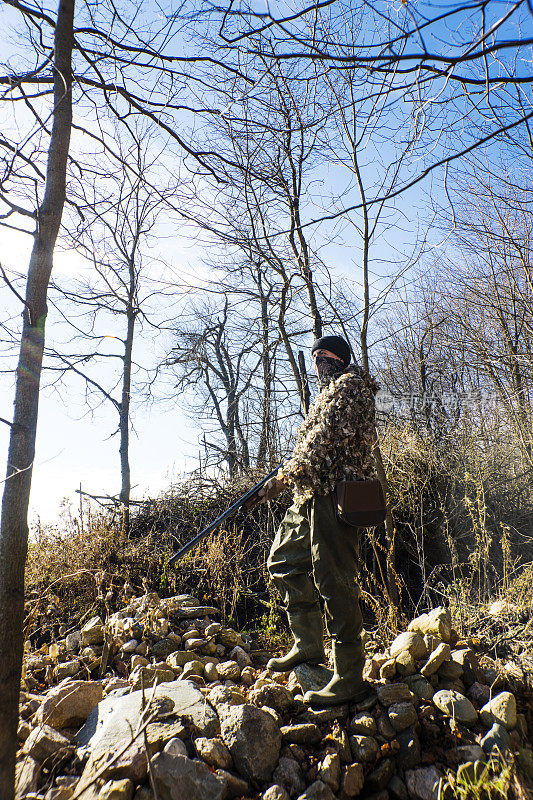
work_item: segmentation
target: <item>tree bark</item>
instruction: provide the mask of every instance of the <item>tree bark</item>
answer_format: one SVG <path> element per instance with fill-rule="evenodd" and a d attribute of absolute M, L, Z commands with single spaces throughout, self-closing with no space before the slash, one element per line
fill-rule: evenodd
<path fill-rule="evenodd" d="M 363 316 L 360 337 L 362 360 L 362 366 L 365 372 L 369 375 L 368 330 L 370 315 L 369 253 L 372 236 L 365 190 L 357 156 L 357 150 L 354 146 L 353 153 L 353 162 L 359 189 L 361 200 L 363 219 L 363 285 L 364 289 Z M 388 481 L 380 449 L 377 441 L 374 448 L 374 457 L 377 475 L 382 485 L 387 504 L 385 520 L 385 529 L 387 544 L 387 562 L 386 569 L 387 589 L 391 606 L 390 612 L 392 619 L 399 607 L 400 598 L 396 574 L 396 549 L 394 520 L 390 508 L 390 494 Z"/>
<path fill-rule="evenodd" d="M 28 524 L 27 519 L 35 445 L 47 305 L 47 293 L 53 262 L 54 249 L 61 222 L 66 192 L 66 174 L 72 122 L 72 63 L 74 0 L 60 0 L 55 33 L 53 122 L 48 155 L 44 197 L 37 214 L 37 226 L 28 271 L 22 335 L 17 372 L 13 422 L 11 429 L 6 478 L 3 495 L 0 529 L 0 797 L 4 800 L 12 800 L 14 793 L 19 697 L 23 650 L 24 576 L 28 542 Z"/>
<path fill-rule="evenodd" d="M 297 386 L 300 399 L 302 416 L 305 416 L 305 393 L 303 379 L 295 356 L 292 347 L 289 335 L 286 329 L 285 322 L 285 317 L 287 305 L 286 301 L 289 285 L 288 281 L 285 279 L 282 287 L 280 301 L 280 307 L 278 317 L 278 327 L 295 380 Z"/>
<path fill-rule="evenodd" d="M 305 361 L 305 357 L 303 351 L 298 351 L 298 362 L 302 378 L 303 388 L 303 401 L 305 413 L 307 414 L 309 410 L 310 404 L 310 392 L 307 373 Z"/>
<path fill-rule="evenodd" d="M 122 515 L 124 532 L 128 537 L 130 524 L 130 505 L 131 483 L 129 455 L 129 420 L 131 389 L 131 377 L 133 344 L 136 314 L 134 309 L 135 271 L 132 264 L 130 268 L 130 288 L 127 311 L 127 330 L 123 360 L 124 364 L 119 424 L 120 434 L 120 445 L 119 449 L 121 469 L 121 484 L 120 501 L 122 505 Z"/>
<path fill-rule="evenodd" d="M 257 283 L 260 295 L 261 321 L 261 359 L 263 386 L 261 429 L 256 463 L 258 467 L 263 467 L 272 460 L 271 443 L 271 400 L 272 380 L 270 354 L 270 335 L 270 326 L 268 300 L 263 291 L 260 268 L 257 274 Z"/>

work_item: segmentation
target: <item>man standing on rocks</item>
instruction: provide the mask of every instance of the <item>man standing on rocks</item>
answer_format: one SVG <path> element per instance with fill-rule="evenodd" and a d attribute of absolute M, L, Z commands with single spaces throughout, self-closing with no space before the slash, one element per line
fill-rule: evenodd
<path fill-rule="evenodd" d="M 328 684 L 319 691 L 306 693 L 304 699 L 313 706 L 321 707 L 362 700 L 369 692 L 368 685 L 363 681 L 364 649 L 361 641 L 362 619 L 359 603 L 359 588 L 356 581 L 359 540 L 359 530 L 337 519 L 334 498 L 335 487 L 338 481 L 375 479 L 372 451 L 375 440 L 375 403 L 376 381 L 355 364 L 350 365 L 351 355 L 348 343 L 340 336 L 325 336 L 315 342 L 311 350 L 320 391 L 299 430 L 293 456 L 265 486 L 262 492 L 264 500 L 275 498 L 286 486 L 293 490 L 294 502 L 287 512 L 273 542 L 268 561 L 269 571 L 282 596 L 294 642 L 292 649 L 284 657 L 271 659 L 266 666 L 273 671 L 286 672 L 303 663 L 316 664 L 324 661 L 323 628 L 318 592 L 323 599 L 328 632 L 332 638 L 334 673 Z"/>

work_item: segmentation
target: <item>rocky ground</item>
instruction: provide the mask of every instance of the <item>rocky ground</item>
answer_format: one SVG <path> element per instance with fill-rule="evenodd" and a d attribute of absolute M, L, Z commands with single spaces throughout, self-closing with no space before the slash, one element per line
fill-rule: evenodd
<path fill-rule="evenodd" d="M 61 630 L 58 642 L 26 654 L 19 733 L 20 747 L 17 770 L 18 797 L 48 800 L 220 800 L 235 798 L 274 800 L 347 800 L 358 797 L 376 800 L 436 800 L 440 797 L 526 797 L 533 784 L 533 695 L 525 680 L 481 652 L 475 639 L 459 639 L 448 611 L 442 608 L 417 618 L 387 646 L 377 635 L 366 634 L 366 676 L 376 692 L 365 703 L 314 712 L 301 701 L 305 690 L 325 683 L 329 676 L 325 667 L 301 667 L 286 676 L 271 673 L 263 667 L 270 654 L 256 649 L 251 638 L 217 622 L 217 612 L 188 594 L 162 599 L 151 592 L 133 599 L 104 622 L 96 616 L 78 630 Z"/>

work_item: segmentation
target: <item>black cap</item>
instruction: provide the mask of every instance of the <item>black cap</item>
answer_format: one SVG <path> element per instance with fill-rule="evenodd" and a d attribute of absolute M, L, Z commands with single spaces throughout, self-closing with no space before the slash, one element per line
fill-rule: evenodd
<path fill-rule="evenodd" d="M 324 336 L 314 342 L 310 353 L 313 353 L 319 349 L 325 349 L 337 355 L 343 361 L 345 368 L 350 363 L 351 357 L 351 352 L 348 344 L 341 336 Z"/>

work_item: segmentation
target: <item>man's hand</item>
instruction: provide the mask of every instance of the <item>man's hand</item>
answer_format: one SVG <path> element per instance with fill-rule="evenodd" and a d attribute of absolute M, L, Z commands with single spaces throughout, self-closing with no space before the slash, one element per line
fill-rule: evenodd
<path fill-rule="evenodd" d="M 258 494 L 260 498 L 259 503 L 263 503 L 276 497 L 285 489 L 285 481 L 279 480 L 275 477 L 271 477 L 260 490 Z"/>

